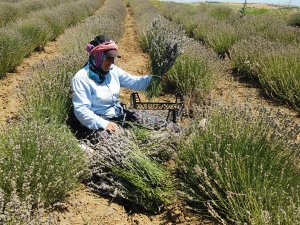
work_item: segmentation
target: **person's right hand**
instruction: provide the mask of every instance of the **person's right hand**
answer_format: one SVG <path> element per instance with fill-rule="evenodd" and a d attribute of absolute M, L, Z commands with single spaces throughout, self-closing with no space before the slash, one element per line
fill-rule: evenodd
<path fill-rule="evenodd" d="M 120 129 L 118 125 L 117 124 L 113 122 L 109 122 L 106 128 L 106 130 L 112 133 L 118 131 Z"/>

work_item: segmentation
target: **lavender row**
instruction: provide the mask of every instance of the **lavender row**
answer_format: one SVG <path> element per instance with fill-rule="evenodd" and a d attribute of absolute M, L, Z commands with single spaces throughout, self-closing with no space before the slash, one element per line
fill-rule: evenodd
<path fill-rule="evenodd" d="M 85 46 L 76 52 L 79 54 L 62 53 L 53 60 L 41 62 L 30 71 L 31 79 L 24 89 L 25 106 L 20 114 L 19 122 L 13 124 L 1 133 L 0 158 L 0 223 L 22 224 L 36 223 L 51 224 L 43 212 L 44 208 L 64 199 L 66 193 L 78 185 L 78 181 L 86 178 L 87 159 L 78 142 L 64 122 L 70 110 L 71 105 L 70 98 L 70 79 L 78 68 L 82 66 L 86 58 Z M 75 43 L 86 43 L 88 39 L 79 35 L 83 32 L 91 38 L 101 33 L 110 25 L 116 29 L 110 29 L 112 37 L 118 40 L 123 29 L 122 25 L 126 14 L 125 8 L 122 1 L 116 0 L 109 2 L 93 16 L 77 27 L 72 28 L 72 32 L 78 32 L 78 39 L 69 39 Z M 116 16 L 114 25 L 111 16 L 112 11 Z M 63 43 L 60 38 L 57 43 Z M 84 38 L 82 41 L 79 37 Z"/>
<path fill-rule="evenodd" d="M 299 76 L 299 42 L 300 32 L 299 28 L 288 26 L 285 20 L 274 18 L 274 17 L 246 15 L 241 17 L 238 13 L 232 12 L 222 19 L 212 14 L 213 7 L 204 5 L 196 7 L 171 3 L 165 3 L 160 9 L 166 17 L 182 25 L 189 34 L 213 49 L 223 58 L 227 56 L 232 61 L 231 69 L 240 76 L 247 76 L 258 81 L 267 94 L 273 98 L 286 102 L 292 105 L 295 109 L 299 110 L 300 105 L 299 96 L 299 87 L 300 83 Z"/>
<path fill-rule="evenodd" d="M 31 16 L 33 12 L 47 8 L 55 7 L 56 5 L 68 2 L 69 0 L 47 0 L 48 1 L 42 0 L 25 0 L 27 1 L 15 2 L 0 2 L 0 27 L 2 27 L 8 24 L 10 24 L 17 20 L 22 19 L 26 17 L 30 17 Z M 70 0 L 70 1 L 70 2 L 74 2 L 78 0 Z"/>
<path fill-rule="evenodd" d="M 8 72 L 21 63 L 24 58 L 36 49 L 40 49 L 44 47 L 48 41 L 56 39 L 66 28 L 76 24 L 92 14 L 93 12 L 103 4 L 103 1 L 80 0 L 79 2 L 73 3 L 68 2 L 51 9 L 46 9 L 39 12 L 27 19 L 22 20 L 12 25 L 0 29 L 0 77 L 3 77 Z"/>

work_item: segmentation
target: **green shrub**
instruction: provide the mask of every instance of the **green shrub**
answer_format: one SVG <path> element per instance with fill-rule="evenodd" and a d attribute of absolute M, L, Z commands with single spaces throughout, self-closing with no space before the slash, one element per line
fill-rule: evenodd
<path fill-rule="evenodd" d="M 246 38 L 250 37 L 254 35 L 258 35 L 262 36 L 271 41 L 277 42 L 285 44 L 289 44 L 295 42 L 300 42 L 300 35 L 299 30 L 292 27 L 287 26 L 285 21 L 279 19 L 274 15 L 265 15 L 259 16 L 247 15 L 239 26 L 236 27 L 236 29 L 243 32 Z"/>
<path fill-rule="evenodd" d="M 139 143 L 144 143 L 148 141 L 151 136 L 151 134 L 150 130 L 146 129 L 142 127 L 134 127 L 134 129 L 132 129 L 133 132 Z"/>
<path fill-rule="evenodd" d="M 245 14 L 253 15 L 258 16 L 268 13 L 270 11 L 266 8 L 253 8 L 247 7 L 245 11 Z"/>
<path fill-rule="evenodd" d="M 159 12 L 154 8 L 152 3 L 149 1 L 129 0 L 130 3 L 134 14 L 135 20 L 137 24 L 138 31 L 140 36 L 143 36 L 144 34 L 145 33 L 151 29 L 153 22 L 159 18 L 160 16 Z"/>
<path fill-rule="evenodd" d="M 39 121 L 29 121 L 21 120 L 20 123 L 0 134 L 0 190 L 4 196 L 0 201 L 0 205 L 6 206 L 0 209 L 0 214 L 18 213 L 17 206 L 22 202 L 29 205 L 29 211 L 40 204 L 47 205 L 63 199 L 68 191 L 75 187 L 78 183 L 78 179 L 85 164 L 85 157 L 76 140 L 67 127 L 53 123 L 46 123 Z"/>
<path fill-rule="evenodd" d="M 220 6 L 216 6 L 218 7 L 213 7 L 210 12 L 210 16 L 211 15 L 215 18 L 219 20 L 224 20 L 228 19 L 231 15 L 232 13 L 233 15 L 233 9 L 229 8 L 230 7 Z"/>
<path fill-rule="evenodd" d="M 197 26 L 199 24 L 199 20 L 203 19 L 203 15 L 200 16 L 196 9 L 196 7 L 193 7 L 189 5 L 184 5 L 173 3 L 163 3 L 161 7 L 159 9 L 162 14 L 167 18 L 172 21 L 180 25 L 183 25 L 184 28 L 187 33 L 192 36 L 193 35 L 193 31 Z M 210 19 L 214 19 L 211 16 Z"/>
<path fill-rule="evenodd" d="M 20 9 L 20 7 L 18 7 L 15 5 L 9 4 L 11 3 L 0 2 L 0 27 L 2 27 L 8 23 L 9 22 L 13 20 L 14 20 L 14 18 L 18 16 L 18 13 Z"/>
<path fill-rule="evenodd" d="M 265 31 L 268 27 L 272 25 L 272 21 L 274 20 L 268 18 L 267 16 L 261 15 L 263 16 L 246 15 L 241 18 L 237 19 L 234 21 L 232 21 L 232 26 L 235 28 L 236 32 L 240 34 L 242 38 L 248 39 L 249 38 L 253 36 L 258 36 L 260 33 Z"/>
<path fill-rule="evenodd" d="M 194 128 L 189 132 L 186 140 L 182 143 L 180 151 L 180 162 L 182 174 L 183 191 L 187 193 L 187 198 L 193 208 L 217 220 L 222 224 L 298 224 L 300 217 L 299 211 L 300 203 L 300 174 L 297 168 L 299 161 L 295 154 L 300 145 L 291 146 L 286 142 L 295 136 L 289 136 L 283 127 L 285 122 L 277 127 L 271 127 L 278 122 L 263 120 L 268 117 L 264 113 L 260 113 L 255 117 L 247 112 L 246 108 L 242 110 L 236 108 L 223 110 L 213 110 L 208 113 L 206 123 L 196 122 Z"/>
<path fill-rule="evenodd" d="M 277 24 L 274 23 L 265 30 L 262 34 L 262 35 L 272 41 L 284 44 L 299 43 L 300 43 L 300 30 L 297 28 L 286 26 L 286 24 L 277 23 Z"/>
<path fill-rule="evenodd" d="M 231 58 L 233 71 L 240 76 L 245 76 L 251 78 L 258 79 L 258 68 L 260 64 L 263 60 L 262 55 L 266 54 L 270 51 L 272 51 L 277 48 L 280 48 L 282 45 L 272 42 L 266 39 L 259 36 L 254 36 L 250 38 L 242 40 L 233 45 L 230 51 Z"/>
<path fill-rule="evenodd" d="M 24 49 L 21 35 L 17 32 L 13 30 L 9 29 L 4 29 L 0 30 L 0 53 L 1 57 L 0 62 L 0 78 L 4 77 L 7 71 L 10 71 L 12 68 L 20 63 L 25 55 L 27 54 Z M 18 54 L 16 55 L 14 54 L 16 50 L 18 50 Z"/>
<path fill-rule="evenodd" d="M 4 50 L 6 55 L 10 59 L 14 59 L 13 63 L 7 63 L 6 58 L 0 57 L 0 69 L 7 69 L 0 72 L 0 76 L 4 76 L 4 74 L 12 69 L 19 64 L 24 57 L 32 52 L 35 48 L 43 47 L 46 43 L 48 41 L 55 38 L 55 34 L 59 34 L 57 31 L 58 27 L 54 27 L 56 31 L 49 30 L 49 23 L 47 23 L 51 18 L 52 15 L 55 19 L 58 14 L 61 19 L 61 25 L 65 28 L 69 26 L 73 25 L 77 23 L 84 18 L 88 16 L 98 8 L 102 5 L 103 1 L 98 2 L 90 0 L 82 0 L 73 4 L 69 3 L 62 4 L 55 8 L 51 11 L 46 9 L 35 14 L 32 17 L 25 20 L 21 20 L 14 24 L 10 27 L 1 29 L 0 33 L 5 33 L 9 40 L 15 40 L 15 36 L 13 36 L 13 33 L 18 33 L 16 37 L 21 36 L 21 40 L 18 44 L 7 42 L 7 43 L 16 45 L 9 45 L 12 47 L 7 47 L 7 45 L 4 45 L 3 49 L 9 48 L 13 49 L 10 51 Z M 45 18 L 45 21 L 42 19 Z"/>
<path fill-rule="evenodd" d="M 27 106 L 24 110 L 26 117 L 34 118 L 34 120 L 39 120 L 39 119 L 55 121 L 63 123 L 66 121 L 68 114 L 71 110 L 71 103 L 70 80 L 74 75 L 78 69 L 83 63 L 83 59 L 79 57 L 75 57 L 71 60 L 71 55 L 64 55 L 66 56 L 59 57 L 54 60 L 47 62 L 44 66 L 45 68 L 42 67 L 34 73 L 26 88 L 26 94 L 24 100 L 26 106 Z M 54 67 L 52 66 L 57 65 Z"/>
<path fill-rule="evenodd" d="M 74 2 L 77 0 L 29 0 L 25 1 L 15 2 L 9 1 L 9 3 L 4 2 L 0 2 L 0 27 L 10 24 L 18 20 L 20 20 L 26 17 L 28 18 L 33 17 L 36 15 L 36 11 L 41 10 L 45 8 L 52 8 L 62 3 L 71 2 L 75 3 Z"/>
<path fill-rule="evenodd" d="M 300 27 L 300 12 L 296 12 L 291 15 L 290 16 L 289 21 L 288 19 L 288 24 L 292 26 L 295 26 Z"/>
<path fill-rule="evenodd" d="M 206 15 L 207 14 L 202 14 L 198 17 L 198 23 L 197 23 L 195 28 L 194 28 L 192 33 L 194 37 L 195 38 L 200 41 L 205 43 L 208 41 L 207 38 L 208 33 L 210 32 L 212 27 L 216 27 L 218 23 L 216 20 L 211 17 Z"/>
<path fill-rule="evenodd" d="M 210 63 L 210 61 L 206 58 L 199 55 L 190 55 L 190 52 L 189 55 L 185 54 L 179 56 L 176 62 L 168 73 L 168 79 L 172 84 L 175 88 L 177 90 L 183 93 L 188 96 L 189 101 L 200 102 L 206 95 L 208 93 L 212 90 L 217 79 L 218 75 Z"/>
<path fill-rule="evenodd" d="M 260 37 L 251 37 L 253 38 L 236 43 L 231 50 L 232 63 L 233 70 L 240 76 L 245 76 L 257 80 L 268 95 L 275 98 L 289 102 L 292 105 L 299 111 L 300 82 L 299 79 L 299 49 L 298 45 L 292 45 L 288 46 L 270 41 Z"/>
<path fill-rule="evenodd" d="M 33 20 L 27 20 L 18 24 L 16 28 L 17 30 L 21 35 L 22 39 L 22 47 L 26 50 L 23 50 L 29 53 L 30 53 L 35 49 L 38 47 L 44 47 L 49 39 L 50 33 L 48 29 L 46 24 L 40 21 L 36 21 L 35 19 Z"/>
<path fill-rule="evenodd" d="M 292 104 L 296 109 L 300 110 L 300 54 L 299 47 L 295 46 L 290 46 L 290 48 L 281 49 L 271 52 L 266 52 L 266 54 L 262 56 L 262 60 L 259 66 L 259 81 L 263 87 L 270 96 L 279 98 L 288 102 Z"/>
<path fill-rule="evenodd" d="M 91 40 L 96 36 L 100 34 L 104 34 L 112 38 L 113 40 L 118 41 L 122 34 L 124 29 L 123 23 L 126 12 L 126 8 L 119 4 L 116 4 L 115 1 L 111 1 L 109 5 L 105 7 L 105 10 L 101 10 L 101 15 L 91 16 L 89 19 L 73 28 L 68 30 L 66 33 L 67 39 L 62 40 L 62 43 L 60 47 L 60 51 L 72 55 L 79 55 L 82 59 L 84 56 L 86 61 L 87 59 L 86 51 L 85 51 L 87 43 Z"/>
<path fill-rule="evenodd" d="M 237 42 L 240 38 L 238 32 L 231 26 L 224 24 L 219 24 L 215 26 L 210 28 L 210 29 L 205 36 L 206 36 L 204 41 L 209 45 L 221 56 L 225 56 L 226 53 L 230 58 L 229 50 L 235 42 Z"/>
<path fill-rule="evenodd" d="M 47 26 L 51 32 L 49 36 L 49 40 L 55 40 L 59 35 L 63 33 L 63 32 L 66 27 L 62 17 L 61 17 L 60 13 L 52 12 L 48 12 L 50 13 L 46 13 L 41 19 L 47 24 Z"/>
<path fill-rule="evenodd" d="M 179 24 L 181 24 L 184 28 L 187 33 L 192 36 L 193 34 L 194 29 L 196 28 L 198 23 L 196 21 L 198 20 L 195 18 L 191 18 L 191 15 L 187 15 L 185 14 L 180 16 L 179 17 L 179 22 L 180 20 Z"/>

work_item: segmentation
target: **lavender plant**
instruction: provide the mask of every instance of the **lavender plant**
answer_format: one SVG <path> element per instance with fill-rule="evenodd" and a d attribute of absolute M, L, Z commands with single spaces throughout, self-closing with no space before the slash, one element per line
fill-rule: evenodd
<path fill-rule="evenodd" d="M 212 17 L 205 14 L 197 14 L 199 15 L 195 15 L 192 19 L 191 17 L 190 20 L 194 21 L 195 25 L 196 24 L 192 32 L 192 37 L 193 37 L 201 42 L 205 44 L 207 41 L 207 36 L 208 32 L 212 29 L 210 28 L 213 27 L 217 26 L 218 23 L 217 20 Z M 186 25 L 185 28 L 186 30 Z M 197 21 L 199 22 L 196 22 Z"/>
<path fill-rule="evenodd" d="M 216 7 L 205 8 L 201 10 L 195 12 L 195 7 L 188 7 L 184 6 L 180 7 L 172 7 L 172 4 L 164 3 L 166 5 L 162 9 L 163 13 L 167 14 L 170 18 L 174 19 L 175 18 L 178 23 L 183 25 L 185 30 L 190 34 L 202 42 L 206 43 L 216 51 L 220 55 L 224 57 L 225 54 L 229 55 L 229 50 L 232 45 L 241 38 L 238 32 L 229 24 L 225 21 L 221 21 L 231 16 L 232 10 L 227 8 L 221 7 Z"/>
<path fill-rule="evenodd" d="M 33 121 L 21 120 L 18 124 L 11 128 L 0 134 L 0 188 L 2 197 L 0 199 L 0 222 L 4 224 L 15 216 L 19 216 L 16 220 L 20 223 L 24 222 L 23 219 L 29 218 L 29 215 L 35 211 L 36 207 L 45 206 L 62 199 L 66 194 L 78 184 L 78 180 L 85 165 L 85 158 L 84 154 L 79 147 L 76 140 L 67 127 L 53 123 L 44 123 L 44 121 Z"/>
<path fill-rule="evenodd" d="M 27 0 L 29 1 L 13 2 L 0 2 L 0 27 L 2 27 L 17 20 L 23 19 L 26 17 L 30 17 L 30 13 L 47 8 L 45 7 L 50 8 L 54 7 L 59 4 L 69 2 L 73 2 L 76 0 Z"/>
<path fill-rule="evenodd" d="M 168 80 L 175 89 L 186 95 L 187 108 L 191 108 L 191 102 L 197 103 L 201 102 L 208 93 L 213 89 L 215 84 L 218 79 L 220 70 L 215 64 L 218 61 L 211 56 L 212 52 L 209 52 L 205 47 L 201 47 L 199 46 L 193 46 L 195 49 L 191 49 L 192 46 L 189 46 L 189 50 L 185 50 L 185 53 L 178 57 L 177 61 L 168 73 Z M 197 53 L 201 51 L 201 54 Z"/>
<path fill-rule="evenodd" d="M 180 133 L 172 133 L 166 130 L 157 130 L 159 131 L 151 130 L 151 131 L 145 128 L 136 126 L 131 130 L 135 136 L 136 142 L 139 147 L 140 151 L 150 158 L 159 163 L 168 161 L 176 158 L 177 152 L 177 143 L 176 141 L 180 135 Z"/>
<path fill-rule="evenodd" d="M 61 123 L 65 122 L 71 109 L 71 101 L 70 80 L 78 69 L 78 67 L 84 63 L 85 58 L 78 55 L 72 59 L 72 55 L 65 54 L 65 55 L 46 62 L 42 62 L 35 67 L 31 72 L 31 78 L 27 81 L 23 91 L 24 97 L 24 103 L 27 107 L 22 110 L 25 117 L 37 120 L 41 119 L 51 121 L 56 121 Z"/>
<path fill-rule="evenodd" d="M 235 73 L 236 73 L 240 76 L 247 76 L 251 78 L 258 79 L 258 67 L 263 60 L 262 55 L 267 53 L 269 51 L 273 51 L 270 49 L 275 49 L 281 46 L 280 44 L 277 44 L 259 36 L 255 36 L 238 42 L 231 48 L 230 52 L 232 64 L 232 67 Z"/>
<path fill-rule="evenodd" d="M 283 127 L 283 124 L 272 126 L 277 123 L 270 118 L 262 108 L 254 113 L 250 111 L 250 107 L 234 108 L 228 109 L 218 106 L 204 114 L 206 123 L 202 123 L 202 117 L 188 133 L 187 140 L 183 142 L 180 151 L 180 159 L 181 177 L 183 184 L 183 190 L 186 194 L 187 200 L 196 211 L 200 211 L 215 219 L 222 224 L 297 224 L 299 220 L 299 214 L 300 198 L 299 194 L 300 174 L 297 168 L 300 159 L 296 157 L 299 147 L 299 143 L 295 142 L 295 136 L 300 132 L 299 127 L 291 128 L 288 132 L 284 129 L 277 130 L 277 127 Z M 284 116 L 281 121 L 285 121 Z M 289 142 L 294 142 L 293 146 Z"/>
<path fill-rule="evenodd" d="M 298 27 L 300 27 L 300 12 L 296 12 L 292 14 L 291 14 L 288 20 L 288 24 L 291 26 Z"/>
<path fill-rule="evenodd" d="M 273 26 L 269 26 L 262 35 L 272 41 L 277 42 L 288 45 L 288 44 L 299 43 L 300 43 L 300 37 L 299 39 L 300 33 L 299 29 L 292 27 L 287 26 L 285 23 L 275 23 L 271 25 Z"/>
<path fill-rule="evenodd" d="M 210 7 L 204 9 L 201 7 L 189 6 L 181 4 L 173 3 L 164 3 L 159 7 L 159 11 L 171 21 L 175 21 L 178 25 L 182 25 L 186 32 L 192 36 L 196 37 L 200 41 L 204 42 L 205 37 L 208 30 L 210 30 L 211 26 L 218 24 L 218 20 L 210 15 L 203 13 L 203 10 L 210 10 Z"/>
<path fill-rule="evenodd" d="M 193 7 L 189 5 L 181 5 L 173 3 L 169 2 L 171 3 L 165 4 L 163 4 L 158 7 L 162 15 L 168 19 L 168 20 L 173 21 L 177 24 L 182 24 L 185 30 L 188 34 L 192 35 L 193 30 L 197 25 L 197 19 L 193 17 L 197 15 L 197 11 L 196 7 Z M 188 11 L 189 12 L 188 14 L 184 13 Z"/>
<path fill-rule="evenodd" d="M 273 15 L 266 15 L 258 16 L 248 15 L 244 17 L 239 26 L 236 26 L 236 29 L 243 31 L 246 38 L 254 35 L 258 35 L 262 36 L 271 41 L 277 42 L 285 44 L 289 44 L 295 42 L 299 42 L 299 31 L 293 27 L 289 27 L 284 20 L 280 19 Z"/>
<path fill-rule="evenodd" d="M 259 81 L 263 87 L 266 91 L 268 95 L 279 98 L 283 100 L 287 101 L 295 107 L 299 112 L 300 108 L 300 66 L 299 62 L 300 58 L 300 53 L 299 48 L 295 48 L 294 46 L 289 47 L 291 48 L 277 49 L 275 51 L 264 55 L 263 60 L 260 64 L 259 69 Z"/>
<path fill-rule="evenodd" d="M 123 33 L 124 29 L 124 22 L 126 15 L 126 9 L 123 4 L 121 4 L 119 0 L 116 0 L 107 2 L 99 12 L 99 13 L 93 16 L 89 17 L 89 19 L 75 27 L 67 30 L 66 34 L 69 38 L 62 40 L 60 47 L 60 51 L 71 55 L 73 54 L 87 57 L 85 49 L 86 48 L 87 40 L 92 40 L 96 36 L 100 34 L 104 34 L 110 37 L 117 42 L 121 37 Z"/>
<path fill-rule="evenodd" d="M 218 25 L 211 28 L 208 32 L 205 39 L 206 43 L 212 47 L 217 53 L 219 55 L 224 58 L 226 54 L 229 58 L 230 56 L 229 50 L 233 45 L 234 43 L 241 39 L 241 38 L 234 28 L 232 26 L 225 24 L 218 24 Z"/>
<path fill-rule="evenodd" d="M 232 45 L 237 41 L 245 37 L 250 37 L 258 34 L 271 40 L 285 44 L 289 44 L 295 42 L 299 43 L 299 30 L 287 26 L 284 17 L 280 16 L 280 13 L 269 13 L 270 10 L 264 15 L 259 16 L 251 13 L 241 17 L 236 13 L 224 8 L 224 10 L 219 7 L 201 5 L 198 7 L 187 7 L 183 4 L 163 3 L 163 7 L 159 9 L 170 19 L 177 21 L 179 24 L 183 24 L 186 31 L 196 38 L 208 44 L 220 54 L 228 53 Z M 220 21 L 219 21 L 213 17 L 214 12 L 220 12 Z M 191 30 L 192 24 L 196 24 L 192 33 Z M 216 28 L 211 29 L 212 25 Z M 196 8 L 199 10 L 195 13 Z M 223 12 L 224 17 L 221 16 Z"/>
<path fill-rule="evenodd" d="M 0 223 L 25 224 L 34 223 L 33 221 L 35 210 L 40 211 L 42 207 L 49 205 L 65 197 L 66 193 L 73 188 L 84 171 L 85 156 L 77 141 L 71 133 L 64 123 L 70 108 L 70 92 L 69 81 L 71 77 L 84 63 L 86 59 L 85 47 L 82 47 L 78 54 L 67 53 L 49 61 L 44 61 L 34 67 L 29 73 L 32 76 L 24 91 L 27 96 L 25 100 L 26 104 L 21 114 L 25 119 L 18 124 L 13 124 L 12 129 L 4 133 L 0 138 L 0 176 L 4 178 L 0 180 Z M 125 13 L 125 8 L 120 0 L 114 0 L 107 4 L 99 13 L 86 22 L 86 26 L 82 25 L 72 29 L 72 32 L 79 32 L 88 34 L 92 37 L 99 34 L 100 31 L 108 26 L 115 27 L 115 30 L 111 29 L 112 34 L 117 34 L 116 37 L 120 37 L 120 25 L 114 26 L 108 14 L 112 12 L 107 8 L 120 9 L 121 14 L 117 14 L 121 17 L 116 18 L 115 23 L 120 24 L 124 19 Z M 85 40 L 80 40 L 80 43 L 86 42 L 86 37 L 81 37 Z M 79 39 L 71 39 L 73 45 Z M 99 21 L 103 21 L 103 26 L 99 26 Z M 38 223 L 46 223 L 38 221 Z"/>
<path fill-rule="evenodd" d="M 0 27 L 2 27 L 9 22 L 14 18 L 18 16 L 18 8 L 20 11 L 20 8 L 9 3 L 5 2 L 0 2 L 0 7 L 1 11 L 0 18 Z"/>
<path fill-rule="evenodd" d="M 150 1 L 128 0 L 130 1 L 128 1 L 134 14 L 135 19 L 138 30 L 140 36 L 143 37 L 144 34 L 151 29 L 152 25 L 156 19 L 160 17 L 160 16 L 159 12 L 154 8 Z M 163 19 L 162 16 L 161 19 Z M 143 42 L 143 41 L 144 40 L 140 41 Z M 143 43 L 142 46 L 143 48 Z"/>
<path fill-rule="evenodd" d="M 0 32 L 0 57 L 1 55 L 0 62 L 0 79 L 4 76 L 6 72 L 11 70 L 15 65 L 20 63 L 27 53 L 25 51 L 23 47 L 22 49 L 22 36 L 16 31 L 8 29 L 1 29 Z M 20 50 L 19 51 L 18 54 L 14 56 L 15 55 L 10 52 L 14 52 L 16 48 Z"/>
<path fill-rule="evenodd" d="M 49 20 L 49 16 L 53 15 L 55 19 L 58 14 L 60 18 L 62 18 L 59 22 L 65 28 L 69 26 L 73 25 L 77 23 L 84 18 L 88 16 L 93 12 L 102 5 L 102 0 L 101 2 L 97 2 L 90 0 L 81 0 L 74 4 L 68 3 L 62 4 L 58 6 L 50 11 L 46 9 L 35 14 L 30 18 L 23 20 L 19 21 L 11 26 L 0 29 L 0 33 L 8 37 L 3 44 L 1 51 L 2 51 L 3 56 L 8 56 L 9 59 L 12 59 L 10 64 L 6 63 L 6 58 L 0 56 L 0 75 L 1 77 L 5 75 L 5 73 L 9 71 L 19 64 L 24 57 L 29 54 L 36 48 L 40 46 L 43 47 L 48 40 L 55 38 L 54 34 L 47 23 Z M 11 35 L 16 32 L 18 37 L 19 35 L 22 40 L 19 45 L 13 45 L 15 41 L 16 37 Z M 42 18 L 47 18 L 45 20 Z M 56 14 L 53 14 L 54 11 Z M 31 19 L 34 17 L 34 20 Z"/>
<path fill-rule="evenodd" d="M 269 96 L 285 101 L 289 103 L 299 110 L 299 81 L 298 77 L 299 72 L 298 63 L 299 52 L 296 44 L 288 46 L 272 42 L 260 37 L 253 37 L 243 41 L 234 45 L 231 52 L 232 56 L 233 67 L 239 76 L 247 76 L 256 80 L 260 83 L 262 87 Z"/>
<path fill-rule="evenodd" d="M 22 38 L 22 48 L 23 46 L 25 52 L 29 54 L 29 53 L 33 52 L 36 48 L 40 48 L 42 49 L 46 44 L 49 38 L 49 31 L 48 31 L 46 23 L 42 21 L 36 21 L 36 19 L 32 20 L 27 20 L 21 23 L 17 24 L 16 30 L 19 32 Z"/>
<path fill-rule="evenodd" d="M 230 8 L 225 6 L 216 6 L 218 7 L 214 7 L 210 10 L 209 14 L 213 16 L 215 18 L 222 21 L 223 20 L 224 20 L 228 19 L 231 15 L 232 13 L 233 15 L 233 9 Z"/>

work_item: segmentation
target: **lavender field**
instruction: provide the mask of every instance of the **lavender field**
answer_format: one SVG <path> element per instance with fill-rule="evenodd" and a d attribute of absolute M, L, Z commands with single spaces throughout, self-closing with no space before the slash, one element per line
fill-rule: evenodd
<path fill-rule="evenodd" d="M 177 224 L 280 224 L 291 225 L 300 224 L 300 119 L 300 10 L 296 8 L 252 8 L 250 3 L 231 8 L 223 4 L 187 4 L 161 1 L 139 0 L 46 0 L 18 0 L 10 1 L 0 0 L 0 104 L 1 109 L 0 150 L 0 224 L 135 224 Z M 167 129 L 151 129 L 134 125 L 110 136 L 107 141 L 92 145 L 78 137 L 72 126 L 72 109 L 70 81 L 87 60 L 86 43 L 99 34 L 106 34 L 118 43 L 122 57 L 117 65 L 137 75 L 150 74 L 156 75 L 156 79 L 141 97 L 153 101 L 172 101 L 176 92 L 184 93 L 185 107 L 182 118 L 178 122 L 181 132 L 172 132 Z M 75 199 L 78 204 L 69 204 L 70 198 L 80 185 L 97 196 L 79 212 L 73 213 L 85 199 Z M 109 206 L 113 201 L 128 211 L 122 214 L 114 208 L 109 208 L 113 213 L 103 215 L 99 199 L 107 199 Z M 129 102 L 130 91 L 122 90 L 122 101 Z"/>

